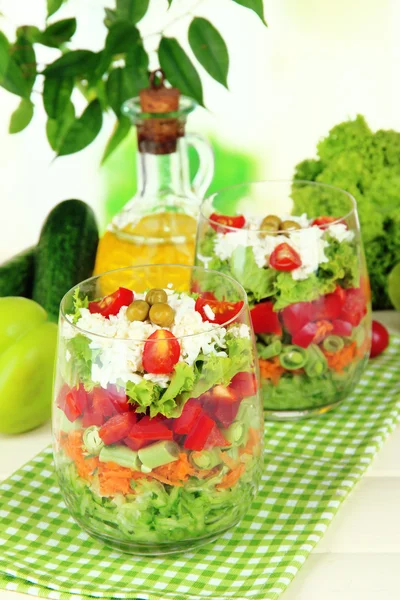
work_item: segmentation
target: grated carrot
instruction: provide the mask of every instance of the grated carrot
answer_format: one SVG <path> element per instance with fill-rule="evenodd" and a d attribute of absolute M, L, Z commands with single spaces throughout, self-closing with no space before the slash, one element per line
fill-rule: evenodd
<path fill-rule="evenodd" d="M 330 322 L 326 320 L 315 321 L 315 325 L 317 325 L 317 331 L 313 339 L 313 343 L 318 344 L 334 329 L 334 327 L 331 322 Z"/>
<path fill-rule="evenodd" d="M 96 457 L 85 457 L 83 450 L 83 430 L 73 430 L 68 433 L 64 433 L 61 437 L 60 442 L 67 456 L 73 460 L 76 466 L 77 470 L 79 476 L 88 481 L 90 481 L 96 468 L 98 467 L 99 461 Z"/>
<path fill-rule="evenodd" d="M 260 372 L 263 379 L 270 379 L 274 385 L 277 385 L 279 381 L 281 376 L 286 370 L 280 365 L 279 355 L 270 359 L 259 359 Z"/>
<path fill-rule="evenodd" d="M 236 468 L 238 464 L 237 461 L 236 461 L 225 452 L 221 452 L 221 458 L 226 465 L 232 470 Z"/>
<path fill-rule="evenodd" d="M 355 356 L 357 352 L 357 347 L 356 342 L 352 342 L 351 344 L 342 348 L 342 350 L 335 352 L 330 352 L 323 350 L 328 363 L 329 368 L 334 370 L 340 372 L 353 361 Z"/>
<path fill-rule="evenodd" d="M 260 436 L 257 430 L 253 428 L 249 428 L 249 436 L 246 445 L 243 450 L 242 453 L 250 454 L 254 454 L 254 449 L 259 445 L 260 437 Z"/>
<path fill-rule="evenodd" d="M 222 481 L 218 484 L 216 486 L 217 489 L 226 489 L 233 486 L 238 480 L 246 468 L 244 464 L 240 464 L 236 469 L 232 470 L 223 477 Z"/>
<path fill-rule="evenodd" d="M 193 475 L 195 471 L 189 461 L 186 453 L 182 452 L 179 456 L 178 460 L 168 463 L 153 470 L 150 475 L 155 474 L 162 477 L 171 482 L 171 485 L 176 485 L 183 481 L 186 481 L 190 475 Z"/>

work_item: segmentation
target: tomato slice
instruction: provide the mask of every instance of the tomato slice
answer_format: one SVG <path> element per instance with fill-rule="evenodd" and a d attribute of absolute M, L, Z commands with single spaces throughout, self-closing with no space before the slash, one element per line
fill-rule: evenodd
<path fill-rule="evenodd" d="M 221 325 L 234 318 L 239 313 L 243 306 L 244 302 L 242 301 L 234 302 L 236 303 L 215 300 L 201 296 L 202 297 L 197 298 L 195 305 L 195 310 L 200 313 L 203 320 L 216 324 Z M 214 315 L 214 318 L 211 318 L 208 312 L 207 305 Z"/>
<path fill-rule="evenodd" d="M 240 399 L 235 402 L 225 402 L 224 400 L 214 399 L 209 395 L 205 403 L 204 408 L 208 415 L 221 424 L 225 428 L 229 427 L 235 419 L 239 409 L 240 403 Z"/>
<path fill-rule="evenodd" d="M 291 271 L 301 266 L 302 262 L 299 254 L 288 244 L 284 242 L 275 247 L 269 258 L 270 266 L 273 268 L 280 271 Z"/>
<path fill-rule="evenodd" d="M 242 398 L 252 396 L 257 393 L 257 382 L 255 374 L 250 372 L 238 372 L 232 379 L 229 387 L 235 391 L 241 399 Z"/>
<path fill-rule="evenodd" d="M 245 223 L 245 219 L 243 215 L 233 216 L 221 215 L 213 212 L 209 218 L 211 226 L 216 232 L 221 233 L 225 233 L 229 232 L 229 228 L 233 228 L 240 229 L 244 227 Z"/>
<path fill-rule="evenodd" d="M 389 334 L 386 328 L 380 323 L 374 320 L 372 323 L 372 344 L 370 354 L 370 358 L 374 358 L 383 352 L 387 347 L 389 343 Z"/>
<path fill-rule="evenodd" d="M 292 344 L 297 345 L 303 348 L 307 348 L 313 341 L 318 331 L 318 327 L 316 323 L 311 322 L 304 326 L 293 335 L 292 340 Z"/>
<path fill-rule="evenodd" d="M 288 332 L 293 335 L 308 323 L 313 320 L 313 304 L 310 302 L 298 302 L 288 306 L 281 311 L 284 325 Z"/>
<path fill-rule="evenodd" d="M 147 416 L 145 416 L 133 426 L 129 433 L 126 437 L 136 440 L 141 441 L 169 440 L 173 440 L 173 432 L 163 423 L 156 419 L 152 419 Z"/>
<path fill-rule="evenodd" d="M 133 302 L 134 296 L 133 292 L 130 290 L 122 287 L 113 293 L 96 302 L 89 302 L 89 310 L 91 314 L 97 313 L 107 318 L 113 315 L 117 315 L 123 306 L 127 306 Z"/>
<path fill-rule="evenodd" d="M 107 389 L 110 399 L 118 413 L 126 412 L 132 408 L 132 404 L 128 403 L 128 398 L 123 389 L 118 389 L 117 385 L 112 384 L 108 384 Z"/>
<path fill-rule="evenodd" d="M 114 416 L 117 411 L 114 404 L 108 391 L 100 387 L 95 387 L 92 392 L 92 408 L 93 412 L 98 414 L 105 418 Z"/>
<path fill-rule="evenodd" d="M 218 428 L 216 424 L 215 424 L 210 433 L 207 439 L 205 444 L 205 448 L 222 447 L 226 447 L 232 445 L 224 437 L 221 432 Z"/>
<path fill-rule="evenodd" d="M 88 407 L 89 402 L 88 395 L 81 383 L 78 387 L 70 388 L 65 383 L 61 389 L 58 396 L 57 403 L 58 407 L 63 411 L 69 421 L 73 422 L 83 414 Z"/>
<path fill-rule="evenodd" d="M 204 449 L 208 438 L 215 425 L 216 425 L 214 420 L 204 413 L 202 413 L 199 418 L 194 428 L 190 431 L 185 440 L 184 445 L 185 449 L 200 451 Z"/>
<path fill-rule="evenodd" d="M 133 412 L 127 412 L 129 413 L 119 414 L 114 416 L 107 421 L 99 430 L 99 435 L 103 442 L 107 445 L 115 443 L 127 437 L 135 424 L 138 416 Z"/>
<path fill-rule="evenodd" d="M 336 217 L 328 216 L 321 216 L 314 219 L 311 224 L 312 226 L 316 225 L 317 226 L 321 229 L 327 229 L 328 226 L 333 222 L 337 220 L 337 218 Z"/>
<path fill-rule="evenodd" d="M 334 319 L 332 322 L 333 327 L 332 334 L 340 336 L 350 336 L 352 331 L 352 326 L 350 322 L 344 321 L 340 319 Z"/>
<path fill-rule="evenodd" d="M 339 318 L 346 296 L 346 291 L 337 284 L 335 291 L 319 298 L 313 302 L 313 320 L 333 320 Z"/>
<path fill-rule="evenodd" d="M 202 409 L 198 400 L 192 398 L 187 401 L 183 409 L 182 413 L 180 417 L 173 420 L 172 427 L 175 433 L 181 435 L 188 434 L 198 419 L 202 411 Z"/>
<path fill-rule="evenodd" d="M 253 307 L 250 312 L 253 327 L 256 334 L 269 333 L 280 335 L 282 334 L 282 328 L 279 320 L 278 313 L 273 311 L 273 303 L 270 301 L 266 301 L 258 304 Z"/>
<path fill-rule="evenodd" d="M 144 369 L 149 373 L 160 374 L 166 374 L 171 373 L 175 365 L 179 361 L 180 353 L 180 346 L 178 341 L 172 333 L 167 330 L 161 329 L 156 331 L 148 337 L 144 345 L 142 361 Z"/>
<path fill-rule="evenodd" d="M 358 326 L 361 320 L 367 312 L 366 298 L 362 289 L 360 288 L 350 288 L 345 291 L 345 299 L 340 314 L 340 319 L 349 322 L 353 327 Z"/>

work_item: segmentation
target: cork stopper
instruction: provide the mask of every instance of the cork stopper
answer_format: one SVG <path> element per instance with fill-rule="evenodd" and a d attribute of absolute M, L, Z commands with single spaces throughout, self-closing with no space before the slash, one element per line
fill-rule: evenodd
<path fill-rule="evenodd" d="M 151 117 L 142 119 L 137 121 L 138 142 L 139 152 L 155 154 L 169 154 L 175 152 L 178 138 L 184 135 L 184 131 L 183 122 L 176 117 L 168 118 L 168 116 L 157 117 L 157 113 L 165 115 L 179 110 L 180 91 L 176 88 L 168 88 L 164 85 L 165 75 L 161 69 L 151 72 L 149 78 L 150 84 L 149 88 L 142 89 L 139 93 L 141 109 L 144 113 L 150 113 Z"/>

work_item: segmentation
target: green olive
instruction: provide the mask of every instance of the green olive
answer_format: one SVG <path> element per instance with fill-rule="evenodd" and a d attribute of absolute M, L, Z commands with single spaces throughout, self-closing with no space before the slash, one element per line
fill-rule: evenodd
<path fill-rule="evenodd" d="M 131 321 L 145 321 L 148 316 L 150 308 L 149 304 L 143 300 L 134 300 L 128 307 L 126 313 L 127 318 Z"/>
<path fill-rule="evenodd" d="M 174 320 L 175 312 L 168 304 L 164 303 L 155 303 L 150 309 L 149 314 L 150 320 L 155 324 L 161 327 L 170 327 Z"/>
<path fill-rule="evenodd" d="M 157 288 L 153 288 L 147 292 L 145 300 L 151 306 L 158 303 L 166 303 L 168 299 L 166 292 L 162 289 Z"/>
<path fill-rule="evenodd" d="M 261 230 L 270 232 L 274 232 L 279 230 L 280 228 L 281 221 L 278 216 L 272 215 L 267 215 L 263 220 L 261 224 Z"/>
<path fill-rule="evenodd" d="M 281 230 L 286 231 L 294 230 L 298 230 L 302 228 L 301 227 L 297 222 L 290 220 L 286 220 L 281 223 Z"/>

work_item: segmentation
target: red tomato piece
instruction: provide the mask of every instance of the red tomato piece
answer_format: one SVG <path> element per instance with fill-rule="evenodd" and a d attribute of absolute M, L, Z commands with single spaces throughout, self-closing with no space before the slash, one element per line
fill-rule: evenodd
<path fill-rule="evenodd" d="M 318 325 L 313 322 L 305 325 L 293 335 L 292 340 L 292 344 L 297 345 L 303 348 L 307 348 L 314 340 L 314 339 L 317 334 L 318 330 Z"/>
<path fill-rule="evenodd" d="M 344 321 L 340 319 L 334 319 L 332 322 L 333 327 L 332 334 L 340 336 L 350 336 L 352 331 L 352 326 L 350 322 Z"/>
<path fill-rule="evenodd" d="M 127 437 L 143 441 L 169 440 L 173 440 L 173 432 L 164 424 L 159 420 L 155 419 L 151 419 L 147 415 L 134 425 Z"/>
<path fill-rule="evenodd" d="M 179 361 L 180 353 L 180 346 L 178 341 L 172 333 L 167 330 L 161 329 L 156 331 L 148 337 L 144 345 L 142 361 L 144 369 L 149 373 L 160 374 L 166 374 L 171 373 L 175 365 Z"/>
<path fill-rule="evenodd" d="M 122 287 L 113 293 L 96 302 L 89 302 L 89 310 L 91 314 L 98 313 L 107 318 L 112 315 L 117 315 L 123 306 L 127 306 L 132 303 L 134 299 L 134 293 L 130 290 Z"/>
<path fill-rule="evenodd" d="M 345 291 L 346 295 L 340 314 L 340 319 L 351 323 L 354 327 L 359 325 L 360 321 L 367 312 L 366 298 L 365 298 L 362 288 L 350 288 Z"/>
<path fill-rule="evenodd" d="M 110 399 L 118 413 L 126 412 L 132 408 L 132 404 L 128 403 L 128 397 L 125 392 L 122 388 L 118 388 L 115 384 L 108 384 L 107 389 Z"/>
<path fill-rule="evenodd" d="M 88 395 L 81 383 L 79 386 L 70 389 L 67 385 L 63 385 L 60 391 L 57 403 L 59 407 L 63 410 L 67 418 L 71 422 L 73 422 L 82 415 L 88 406 Z"/>
<path fill-rule="evenodd" d="M 291 271 L 301 266 L 302 262 L 300 256 L 288 243 L 284 242 L 275 247 L 273 251 L 270 256 L 269 262 L 271 267 L 277 270 L 282 271 Z"/>
<path fill-rule="evenodd" d="M 233 402 L 228 403 L 223 400 L 214 399 L 214 401 L 210 395 L 205 404 L 205 410 L 213 419 L 217 421 L 225 428 L 229 427 L 235 419 L 239 409 L 240 404 L 240 400 Z"/>
<path fill-rule="evenodd" d="M 239 313 L 243 306 L 244 302 L 240 301 L 234 303 L 230 302 L 214 300 L 210 298 L 204 298 L 204 296 L 200 296 L 196 301 L 195 306 L 195 310 L 200 313 L 202 320 L 221 325 L 234 318 Z M 207 305 L 214 314 L 214 318 L 210 318 L 207 314 L 205 308 Z"/>
<path fill-rule="evenodd" d="M 308 323 L 313 320 L 313 304 L 310 302 L 298 302 L 288 306 L 281 311 L 284 325 L 288 332 L 293 335 Z"/>
<path fill-rule="evenodd" d="M 92 406 L 93 412 L 97 413 L 103 417 L 109 417 L 113 416 L 117 412 L 114 404 L 108 391 L 101 387 L 97 387 L 92 390 Z"/>
<path fill-rule="evenodd" d="M 337 285 L 334 292 L 322 296 L 312 303 L 313 305 L 313 320 L 331 320 L 336 319 L 339 317 L 346 298 L 346 293 L 344 289 Z"/>
<path fill-rule="evenodd" d="M 222 385 L 217 385 L 213 387 L 210 393 L 210 397 L 214 400 L 222 401 L 229 404 L 237 402 L 240 399 L 238 394 L 231 386 L 225 387 Z"/>
<path fill-rule="evenodd" d="M 216 213 L 212 213 L 210 217 L 209 216 L 211 226 L 215 231 L 221 233 L 225 233 L 229 232 L 229 228 L 240 229 L 244 227 L 245 223 L 245 219 L 243 215 L 235 216 L 220 215 Z"/>
<path fill-rule="evenodd" d="M 233 377 L 231 381 L 230 386 L 238 395 L 241 398 L 252 396 L 257 393 L 257 382 L 255 374 L 251 372 L 239 372 Z"/>
<path fill-rule="evenodd" d="M 215 421 L 206 414 L 202 413 L 199 418 L 194 428 L 190 431 L 185 440 L 184 445 L 185 449 L 200 451 L 204 449 L 208 438 L 215 425 Z"/>
<path fill-rule="evenodd" d="M 389 334 L 386 328 L 380 323 L 374 320 L 372 323 L 372 342 L 370 354 L 370 358 L 374 358 L 383 352 L 387 347 L 389 343 Z"/>
<path fill-rule="evenodd" d="M 225 447 L 231 445 L 224 437 L 221 432 L 215 424 L 207 439 L 205 446 L 206 448 L 221 447 Z"/>
<path fill-rule="evenodd" d="M 151 441 L 141 440 L 137 438 L 130 437 L 126 437 L 123 441 L 125 445 L 129 447 L 133 450 L 137 451 L 141 448 L 151 443 Z"/>
<path fill-rule="evenodd" d="M 97 426 L 99 427 L 103 425 L 106 419 L 98 412 L 94 411 L 92 407 L 90 407 L 83 413 L 82 423 L 83 427 Z"/>
<path fill-rule="evenodd" d="M 321 216 L 314 219 L 311 224 L 312 226 L 316 225 L 317 226 L 321 229 L 325 229 L 332 223 L 338 220 L 337 219 L 336 217 L 328 216 Z"/>
<path fill-rule="evenodd" d="M 201 413 L 202 409 L 198 400 L 192 398 L 187 401 L 183 409 L 181 416 L 177 418 L 172 421 L 172 425 L 173 431 L 177 434 L 181 435 L 188 434 L 195 424 Z"/>
<path fill-rule="evenodd" d="M 133 412 L 129 412 L 122 414 L 118 414 L 110 418 L 99 430 L 99 435 L 105 445 L 109 445 L 117 442 L 127 437 L 135 424 L 138 416 Z"/>
<path fill-rule="evenodd" d="M 282 328 L 279 320 L 278 313 L 273 311 L 274 304 L 270 301 L 266 301 L 258 304 L 253 307 L 250 312 L 253 327 L 256 334 L 269 333 L 280 335 L 282 334 Z"/>

